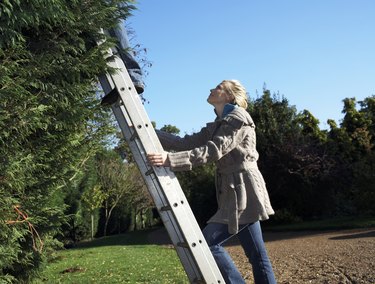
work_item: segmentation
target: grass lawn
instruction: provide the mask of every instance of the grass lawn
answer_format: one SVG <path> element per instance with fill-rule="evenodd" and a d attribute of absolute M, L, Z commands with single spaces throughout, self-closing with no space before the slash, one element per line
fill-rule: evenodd
<path fill-rule="evenodd" d="M 41 279 L 33 283 L 73 283 L 77 284 L 86 283 L 189 283 L 184 270 L 174 249 L 162 246 L 147 244 L 146 237 L 149 231 L 128 233 L 123 235 L 107 237 L 84 243 L 73 249 L 62 250 L 57 252 L 56 259 L 52 262 L 48 264 L 42 275 Z"/>
<path fill-rule="evenodd" d="M 128 233 L 121 235 L 106 237 L 79 244 L 76 248 L 57 251 L 54 261 L 50 262 L 45 269 L 42 274 L 41 280 L 34 281 L 33 284 L 48 283 L 72 283 L 77 284 L 94 283 L 161 283 L 165 284 L 172 283 L 189 283 L 188 279 L 177 255 L 174 249 L 166 246 L 152 245 L 148 243 L 147 236 L 151 231 L 141 231 Z M 265 226 L 265 230 L 270 231 L 289 231 L 312 230 L 333 230 L 355 228 L 375 227 L 375 217 L 365 217 L 363 218 L 341 218 L 310 222 L 305 222 L 293 224 Z"/>

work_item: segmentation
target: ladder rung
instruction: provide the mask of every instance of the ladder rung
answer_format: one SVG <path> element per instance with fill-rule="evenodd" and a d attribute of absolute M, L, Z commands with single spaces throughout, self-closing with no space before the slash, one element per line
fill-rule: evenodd
<path fill-rule="evenodd" d="M 200 279 L 194 279 L 193 282 L 195 284 L 206 284 L 206 282 L 204 280 Z M 221 283 L 219 279 L 218 283 Z"/>
<path fill-rule="evenodd" d="M 145 174 L 146 176 L 150 175 L 154 172 L 153 169 L 154 168 L 151 168 L 145 172 Z"/>
<path fill-rule="evenodd" d="M 103 105 L 111 105 L 117 102 L 119 96 L 118 92 L 116 88 L 114 88 L 109 92 L 102 98 L 101 103 Z"/>
<path fill-rule="evenodd" d="M 130 138 L 131 141 L 134 141 L 138 136 L 136 131 L 134 131 Z"/>
<path fill-rule="evenodd" d="M 188 243 L 184 242 L 179 242 L 178 241 L 177 246 L 185 248 L 189 248 L 189 247 Z"/>
<path fill-rule="evenodd" d="M 161 206 L 160 211 L 168 211 L 172 209 L 170 205 L 167 205 L 162 207 Z"/>

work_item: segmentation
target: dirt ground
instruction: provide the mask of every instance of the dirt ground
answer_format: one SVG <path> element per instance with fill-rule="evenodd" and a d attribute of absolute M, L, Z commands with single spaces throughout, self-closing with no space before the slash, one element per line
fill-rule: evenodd
<path fill-rule="evenodd" d="M 277 281 L 280 284 L 320 283 L 329 284 L 338 283 L 342 284 L 353 283 L 375 283 L 375 228 L 370 229 L 329 231 L 320 232 L 316 231 L 312 232 L 264 232 L 264 238 L 270 259 L 272 263 Z M 233 239 L 225 246 L 239 269 L 246 279 L 246 283 L 253 283 L 251 268 L 237 240 Z M 170 243 L 167 234 L 163 229 L 150 235 L 150 241 L 157 244 L 166 245 Z"/>

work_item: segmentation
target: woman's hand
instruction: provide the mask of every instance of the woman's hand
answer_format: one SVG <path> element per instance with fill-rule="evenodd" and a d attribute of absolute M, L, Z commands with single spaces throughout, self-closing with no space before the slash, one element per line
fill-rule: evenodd
<path fill-rule="evenodd" d="M 161 153 L 151 153 L 147 154 L 147 158 L 150 165 L 155 166 L 161 166 L 168 167 L 170 166 L 170 162 L 168 158 L 168 152 L 164 152 L 164 151 Z"/>

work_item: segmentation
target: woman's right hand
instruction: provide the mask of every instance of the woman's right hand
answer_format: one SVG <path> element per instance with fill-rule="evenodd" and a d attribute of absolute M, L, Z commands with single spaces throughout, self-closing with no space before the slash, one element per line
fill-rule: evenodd
<path fill-rule="evenodd" d="M 168 167 L 170 166 L 170 162 L 168 158 L 168 152 L 163 151 L 162 153 L 151 153 L 147 154 L 147 158 L 150 165 L 155 166 L 161 166 Z"/>

